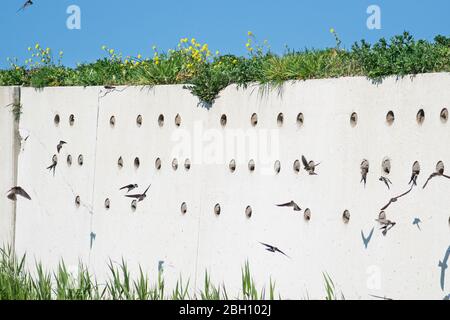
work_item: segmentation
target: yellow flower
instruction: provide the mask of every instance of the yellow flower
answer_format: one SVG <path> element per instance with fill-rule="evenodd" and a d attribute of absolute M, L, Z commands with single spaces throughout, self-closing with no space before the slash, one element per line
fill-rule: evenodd
<path fill-rule="evenodd" d="M 114 49 L 110 49 L 109 52 L 110 55 L 113 55 L 114 53 Z"/>
<path fill-rule="evenodd" d="M 249 37 L 253 36 L 253 33 L 251 31 L 247 31 L 249 32 L 247 33 Z"/>
<path fill-rule="evenodd" d="M 159 60 L 155 60 L 155 64 L 158 65 L 159 64 Z"/>
<path fill-rule="evenodd" d="M 59 54 L 61 56 L 63 56 L 64 52 L 62 51 L 60 51 Z"/>
<path fill-rule="evenodd" d="M 142 55 L 140 54 L 138 54 L 137 58 L 140 59 L 142 58 Z"/>
<path fill-rule="evenodd" d="M 197 39 L 193 38 L 191 40 L 192 45 L 195 45 L 196 44 L 196 40 Z"/>
<path fill-rule="evenodd" d="M 33 49 L 30 47 L 28 47 L 28 51 L 31 51 Z"/>
<path fill-rule="evenodd" d="M 100 48 L 104 51 L 106 51 L 107 47 L 104 45 Z"/>
<path fill-rule="evenodd" d="M 220 53 L 218 50 L 214 53 L 217 55 L 221 54 Z"/>
<path fill-rule="evenodd" d="M 250 43 L 246 43 L 246 47 L 249 48 L 250 47 Z"/>
<path fill-rule="evenodd" d="M 39 49 L 40 47 L 41 46 L 37 43 L 35 46 L 35 49 Z"/>
<path fill-rule="evenodd" d="M 331 28 L 330 31 L 330 33 L 335 33 L 335 29 L 333 28 Z"/>

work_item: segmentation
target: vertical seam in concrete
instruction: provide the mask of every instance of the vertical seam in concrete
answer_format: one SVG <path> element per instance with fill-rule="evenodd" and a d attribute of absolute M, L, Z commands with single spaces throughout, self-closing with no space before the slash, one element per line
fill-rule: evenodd
<path fill-rule="evenodd" d="M 12 161 L 13 167 L 12 174 L 13 186 L 17 186 L 18 180 L 18 162 L 20 147 L 19 127 L 20 115 L 18 116 L 19 118 L 15 118 L 14 109 L 17 105 L 21 106 L 21 87 L 13 87 L 12 99 L 13 103 L 13 112 L 11 112 L 13 124 L 12 129 L 12 150 Z M 14 253 L 15 252 L 16 224 L 17 206 L 17 202 L 14 202 L 13 206 L 12 217 L 12 224 L 11 228 L 12 232 L 11 237 L 11 247 Z"/>

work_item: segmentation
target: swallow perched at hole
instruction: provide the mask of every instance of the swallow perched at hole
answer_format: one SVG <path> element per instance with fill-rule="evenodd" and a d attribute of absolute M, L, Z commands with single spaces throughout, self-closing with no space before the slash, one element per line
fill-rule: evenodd
<path fill-rule="evenodd" d="M 421 230 L 420 225 L 420 223 L 422 223 L 420 219 L 421 218 L 415 218 L 413 222 L 414 223 L 412 224 L 417 226 L 419 230 Z"/>
<path fill-rule="evenodd" d="M 392 183 L 390 179 L 386 177 L 383 177 L 383 176 L 379 178 L 379 181 L 383 182 L 388 188 L 390 191 L 390 185 L 392 185 Z"/>
<path fill-rule="evenodd" d="M 287 255 L 282 251 L 276 247 L 275 247 L 271 245 L 260 242 L 261 245 L 265 246 L 267 251 L 274 253 L 280 253 L 289 258 L 291 258 Z"/>
<path fill-rule="evenodd" d="M 283 204 L 279 204 L 275 206 L 282 207 L 292 207 L 294 211 L 300 211 L 302 210 L 298 204 L 297 204 L 293 201 Z"/>
<path fill-rule="evenodd" d="M 58 144 L 57 147 L 57 152 L 60 153 L 61 148 L 62 150 L 63 145 L 67 144 L 67 142 L 61 140 Z"/>
<path fill-rule="evenodd" d="M 49 167 L 45 168 L 50 171 L 53 171 L 53 176 L 55 176 L 55 172 L 57 164 L 57 158 L 55 154 L 52 159 L 52 163 Z"/>
<path fill-rule="evenodd" d="M 128 185 L 123 187 L 118 190 L 122 190 L 127 189 L 127 193 L 128 193 L 133 190 L 137 188 L 138 188 L 138 184 L 130 184 Z"/>
<path fill-rule="evenodd" d="M 22 187 L 18 186 L 11 188 L 7 193 L 7 198 L 13 201 L 15 201 L 17 200 L 17 196 L 21 196 L 29 200 L 31 200 L 31 198 L 28 194 Z"/>
<path fill-rule="evenodd" d="M 310 175 L 318 175 L 315 172 L 316 167 L 320 165 L 320 163 L 316 164 L 315 165 L 314 161 L 307 161 L 307 159 L 302 154 L 302 161 L 304 168 L 309 174 Z"/>
<path fill-rule="evenodd" d="M 414 186 L 413 184 L 409 190 L 402 194 L 396 197 L 390 199 L 389 203 L 384 206 L 381 210 L 382 211 L 386 210 L 391 204 L 398 201 L 398 199 L 399 199 L 405 196 L 411 192 Z"/>
<path fill-rule="evenodd" d="M 126 195 L 126 197 L 133 198 L 137 200 L 139 202 L 140 202 L 146 199 L 146 194 L 149 189 L 151 185 L 145 190 L 145 192 L 141 194 L 130 195 Z"/>
<path fill-rule="evenodd" d="M 375 228 L 372 228 L 372 229 L 368 236 L 366 238 L 363 231 L 362 229 L 361 231 L 361 233 L 362 239 L 366 250 L 368 248 L 369 242 L 370 242 L 373 235 L 374 231 Z"/>
<path fill-rule="evenodd" d="M 408 184 L 409 185 L 417 186 L 417 179 L 420 173 L 420 170 L 413 170 L 411 178 Z"/>
<path fill-rule="evenodd" d="M 367 180 L 367 176 L 369 172 L 369 162 L 366 160 L 364 160 L 361 165 L 361 178 L 360 183 L 364 182 L 364 187 L 366 187 Z"/>
<path fill-rule="evenodd" d="M 18 9 L 16 13 L 17 13 L 24 10 L 34 4 L 32 0 L 27 0 L 22 6 L 22 7 Z"/>

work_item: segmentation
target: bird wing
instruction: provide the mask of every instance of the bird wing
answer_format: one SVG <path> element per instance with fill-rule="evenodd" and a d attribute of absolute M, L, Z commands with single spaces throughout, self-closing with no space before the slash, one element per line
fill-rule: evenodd
<path fill-rule="evenodd" d="M 306 157 L 302 155 L 302 162 L 304 166 L 305 167 L 309 167 L 309 164 L 306 158 L 304 158 Z"/>
<path fill-rule="evenodd" d="M 271 245 L 265 243 L 259 242 L 260 244 L 268 248 L 273 249 L 275 248 Z"/>
<path fill-rule="evenodd" d="M 372 228 L 371 232 L 370 232 L 368 237 L 367 240 L 370 241 L 373 235 L 374 231 L 375 228 Z"/>
<path fill-rule="evenodd" d="M 13 201 L 16 201 L 17 199 L 16 195 L 13 193 L 11 193 L 7 195 L 7 198 Z"/>
<path fill-rule="evenodd" d="M 148 188 L 147 188 L 143 194 L 144 195 L 146 195 L 147 192 L 151 186 L 151 183 Z"/>
<path fill-rule="evenodd" d="M 125 197 L 138 199 L 141 198 L 142 195 L 125 195 Z"/>
<path fill-rule="evenodd" d="M 289 258 L 291 258 L 289 256 L 279 249 L 278 248 L 274 248 L 275 250 L 276 251 L 280 253 Z"/>
<path fill-rule="evenodd" d="M 132 185 L 131 184 L 126 186 L 125 186 L 119 189 L 120 190 L 122 190 L 130 188 Z"/>
<path fill-rule="evenodd" d="M 428 184 L 430 180 L 436 176 L 438 175 L 435 173 L 434 173 L 430 175 L 423 187 L 424 190 L 425 188 Z"/>
<path fill-rule="evenodd" d="M 21 188 L 19 188 L 16 193 L 21 196 L 29 200 L 31 200 L 31 198 L 26 191 Z"/>
<path fill-rule="evenodd" d="M 293 202 L 287 202 L 289 203 L 279 204 L 275 206 L 282 207 L 291 207 L 293 206 Z"/>

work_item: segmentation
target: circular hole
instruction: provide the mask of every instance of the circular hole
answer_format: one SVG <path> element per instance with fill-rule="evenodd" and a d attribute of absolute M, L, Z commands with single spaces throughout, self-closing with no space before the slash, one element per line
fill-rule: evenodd
<path fill-rule="evenodd" d="M 84 163 L 84 160 L 83 155 L 80 154 L 78 157 L 78 163 L 81 167 Z"/>
<path fill-rule="evenodd" d="M 178 127 L 182 126 L 181 125 L 181 117 L 178 113 L 175 118 L 175 125 Z"/>
<path fill-rule="evenodd" d="M 216 204 L 214 208 L 214 212 L 218 217 L 221 213 L 221 209 L 220 204 Z"/>
<path fill-rule="evenodd" d="M 111 209 L 110 208 L 110 200 L 108 197 L 105 201 L 104 205 L 107 210 Z"/>
<path fill-rule="evenodd" d="M 182 214 L 186 214 L 187 212 L 187 205 L 184 201 L 181 206 L 181 212 Z"/>
<path fill-rule="evenodd" d="M 160 158 L 157 158 L 155 162 L 155 168 L 158 170 L 160 170 L 162 166 L 162 163 Z"/>
<path fill-rule="evenodd" d="M 75 200 L 75 204 L 77 208 L 79 208 L 81 204 L 81 201 L 80 196 L 76 196 Z"/>
<path fill-rule="evenodd" d="M 161 127 L 165 126 L 164 125 L 164 115 L 160 114 L 158 118 L 158 125 Z"/>
<path fill-rule="evenodd" d="M 131 203 L 131 208 L 133 212 L 136 211 L 137 207 L 137 200 L 133 200 Z"/>
<path fill-rule="evenodd" d="M 308 207 L 306 210 L 305 208 L 304 214 L 304 218 L 306 221 L 310 221 L 311 219 L 311 211 Z"/>
<path fill-rule="evenodd" d="M 52 160 L 53 163 L 57 163 L 58 161 L 57 155 L 53 155 Z"/>
<path fill-rule="evenodd" d="M 390 174 L 391 170 L 391 162 L 389 158 L 385 158 L 382 162 L 382 169 L 385 174 Z"/>
<path fill-rule="evenodd" d="M 246 211 L 245 209 L 245 213 L 247 217 L 247 218 L 251 218 L 252 214 L 252 208 L 251 206 L 247 206 Z"/>
<path fill-rule="evenodd" d="M 343 219 L 344 223 L 348 223 L 350 220 L 350 212 L 347 210 L 345 210 L 343 214 Z"/>
<path fill-rule="evenodd" d="M 350 123 L 352 127 L 355 127 L 356 126 L 358 121 L 358 117 L 357 112 L 356 114 L 355 112 L 351 114 L 350 119 Z"/>
<path fill-rule="evenodd" d="M 59 125 L 60 121 L 60 117 L 57 113 L 54 118 L 54 123 L 57 127 Z"/>
<path fill-rule="evenodd" d="M 386 213 L 383 211 L 382 210 L 379 214 L 379 220 L 386 220 Z"/>
<path fill-rule="evenodd" d="M 227 124 L 227 116 L 224 114 L 223 114 L 220 119 L 220 123 L 222 127 L 225 127 Z"/>
<path fill-rule="evenodd" d="M 69 155 L 67 157 L 67 165 L 70 167 L 72 164 L 72 157 L 73 156 Z"/>
<path fill-rule="evenodd" d="M 299 113 L 297 117 L 297 125 L 300 127 L 302 127 L 304 123 L 304 117 L 303 113 Z"/>
<path fill-rule="evenodd" d="M 446 123 L 448 120 L 448 110 L 449 109 L 446 108 L 442 109 L 442 110 L 440 114 L 440 118 L 442 122 L 442 123 Z"/>
<path fill-rule="evenodd" d="M 176 159 L 175 158 L 172 162 L 172 167 L 174 171 L 175 169 L 175 172 L 178 168 L 178 160 Z"/>
<path fill-rule="evenodd" d="M 118 162 L 117 161 L 118 167 L 119 169 L 123 168 L 124 163 L 123 162 L 123 158 L 121 157 L 119 157 Z"/>
<path fill-rule="evenodd" d="M 236 168 L 236 164 L 235 160 L 231 160 L 229 166 L 230 171 L 233 173 L 235 172 Z"/>
<path fill-rule="evenodd" d="M 116 122 L 115 116 L 111 116 L 110 119 L 110 126 L 113 127 L 115 126 Z"/>
<path fill-rule="evenodd" d="M 389 111 L 386 116 L 386 121 L 388 125 L 392 125 L 393 124 L 395 120 L 395 116 L 393 111 Z"/>
<path fill-rule="evenodd" d="M 258 123 L 258 117 L 256 113 L 254 113 L 251 117 L 251 125 L 255 127 Z"/>
<path fill-rule="evenodd" d="M 191 168 L 191 162 L 188 158 L 187 160 L 186 158 L 184 166 L 186 171 L 189 171 Z"/>
<path fill-rule="evenodd" d="M 440 174 L 444 174 L 445 170 L 445 167 L 443 162 L 441 161 L 439 161 L 436 165 L 436 172 Z"/>
<path fill-rule="evenodd" d="M 301 169 L 301 164 L 299 160 L 295 160 L 294 164 L 293 165 L 293 169 L 295 173 L 299 173 Z"/>
<path fill-rule="evenodd" d="M 276 174 L 279 174 L 281 170 L 281 162 L 278 160 L 277 160 L 274 165 L 274 169 Z"/>
<path fill-rule="evenodd" d="M 75 117 L 72 113 L 69 117 L 69 122 L 70 126 L 73 126 L 75 121 Z"/>
<path fill-rule="evenodd" d="M 134 160 L 134 165 L 135 169 L 138 169 L 140 166 L 140 161 L 139 157 L 136 157 Z"/>
<path fill-rule="evenodd" d="M 143 119 L 141 115 L 138 115 L 137 120 L 136 118 L 136 123 L 138 127 L 141 127 L 143 122 Z"/>
<path fill-rule="evenodd" d="M 283 125 L 284 121 L 284 117 L 283 113 L 279 113 L 281 114 L 278 114 L 277 121 L 278 126 L 281 127 Z"/>
<path fill-rule="evenodd" d="M 417 122 L 419 125 L 423 124 L 423 123 L 425 119 L 425 113 L 423 109 L 420 109 L 417 114 L 416 118 Z"/>
<path fill-rule="evenodd" d="M 252 173 L 255 169 L 255 164 L 254 160 L 250 160 L 248 166 L 249 169 Z"/>

